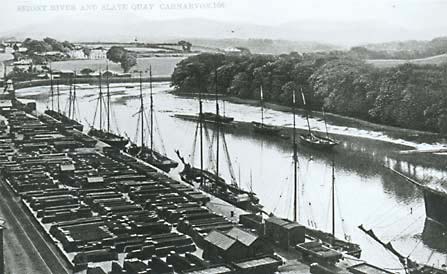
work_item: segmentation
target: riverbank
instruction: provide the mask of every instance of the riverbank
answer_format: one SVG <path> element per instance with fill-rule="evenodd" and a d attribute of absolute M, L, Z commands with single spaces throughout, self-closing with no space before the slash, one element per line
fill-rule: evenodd
<path fill-rule="evenodd" d="M 382 131 L 394 138 L 427 143 L 436 144 L 447 142 L 444 136 L 438 133 L 409 129 L 386 125 L 379 124 L 357 118 L 349 117 L 337 114 L 327 112 L 324 114 L 320 111 L 312 111 L 312 116 L 318 119 L 324 119 L 325 115 L 328 123 L 338 126 L 351 127 L 360 127 L 363 129 L 377 131 Z M 244 99 L 233 96 L 220 96 L 220 98 L 231 103 L 244 104 L 252 106 L 258 106 L 260 105 L 258 100 L 250 99 Z M 278 111 L 287 112 L 293 112 L 292 107 L 281 105 L 274 103 L 265 103 L 263 107 Z M 198 94 L 192 93 L 181 93 L 172 91 L 173 95 L 185 97 L 198 97 Z M 298 115 L 305 115 L 305 110 L 301 108 L 297 108 L 296 111 Z M 216 94 L 201 94 L 206 98 L 214 99 Z"/>
<path fill-rule="evenodd" d="M 44 79 L 42 80 L 38 80 L 22 81 L 14 83 L 16 89 L 19 89 L 32 87 L 47 86 L 51 85 L 51 81 L 48 79 Z M 132 77 L 109 77 L 109 83 L 139 83 L 141 78 Z M 94 78 L 88 77 L 90 78 L 76 78 L 76 84 L 84 84 L 99 85 L 99 78 Z M 165 82 L 171 80 L 171 76 L 152 76 L 152 82 Z M 68 78 L 64 78 L 53 81 L 53 84 L 57 83 L 63 85 L 69 85 L 73 79 Z M 150 77 L 142 77 L 141 80 L 143 82 L 150 82 Z"/>

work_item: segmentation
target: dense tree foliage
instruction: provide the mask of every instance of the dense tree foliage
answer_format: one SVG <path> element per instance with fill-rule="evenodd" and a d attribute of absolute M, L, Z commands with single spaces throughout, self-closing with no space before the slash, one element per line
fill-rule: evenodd
<path fill-rule="evenodd" d="M 121 67 L 123 68 L 124 72 L 128 72 L 131 68 L 137 64 L 137 60 L 135 55 L 131 53 L 124 48 L 119 46 L 112 46 L 107 52 L 106 54 L 108 59 L 113 62 L 118 63 L 120 63 Z"/>
<path fill-rule="evenodd" d="M 52 51 L 66 52 L 75 48 L 75 46 L 71 43 L 67 41 L 61 42 L 56 40 L 52 38 L 47 37 L 42 40 L 42 41 L 29 38 L 25 39 L 22 44 L 22 46 L 28 49 L 28 53 L 42 53 Z"/>
<path fill-rule="evenodd" d="M 405 41 L 393 42 L 370 44 L 351 48 L 349 54 L 364 59 L 411 59 L 424 58 L 447 53 L 447 37 L 438 37 L 428 41 Z"/>
<path fill-rule="evenodd" d="M 330 53 L 315 53 L 303 55 L 293 53 L 278 56 L 268 55 L 246 55 L 240 56 L 217 54 L 202 54 L 186 58 L 178 64 L 172 76 L 172 84 L 177 92 L 203 93 L 216 91 L 215 83 L 217 78 L 217 91 L 222 94 L 250 99 L 259 99 L 261 85 L 263 88 L 265 101 L 291 106 L 293 91 L 303 92 L 307 100 L 308 107 L 312 109 L 321 109 L 322 107 L 331 112 L 394 126 L 447 133 L 447 65 L 442 66 L 428 65 L 424 66 L 409 64 L 387 69 L 377 68 L 367 64 L 359 58 L 353 58 L 351 53 L 332 52 Z M 301 99 L 298 104 L 303 104 Z"/>

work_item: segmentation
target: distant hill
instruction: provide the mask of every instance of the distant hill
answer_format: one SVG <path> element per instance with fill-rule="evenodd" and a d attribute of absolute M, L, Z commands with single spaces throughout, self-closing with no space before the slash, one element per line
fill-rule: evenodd
<path fill-rule="evenodd" d="M 263 25 L 261 21 L 257 24 L 242 22 L 212 20 L 200 18 L 193 18 L 162 20 L 153 20 L 136 16 L 130 16 L 124 20 L 116 20 L 116 18 L 103 16 L 100 21 L 96 18 L 85 18 L 71 17 L 51 18 L 51 21 L 20 27 L 4 32 L 0 32 L 0 36 L 15 36 L 21 39 L 28 37 L 38 39 L 48 36 L 61 40 L 80 41 L 110 41 L 125 42 L 134 41 L 135 36 L 140 41 L 156 41 L 175 38 L 227 39 L 265 38 L 275 40 L 306 41 L 317 41 L 323 43 L 343 45 L 344 46 L 386 41 L 393 39 L 403 40 L 412 37 L 431 37 L 427 31 L 423 33 L 417 30 L 412 30 L 390 24 L 386 22 L 378 22 L 369 20 L 357 21 L 349 21 L 329 20 L 325 21 L 319 20 L 304 19 L 276 25 Z"/>
<path fill-rule="evenodd" d="M 334 45 L 308 41 L 296 41 L 284 40 L 262 39 L 210 39 L 190 38 L 189 40 L 193 45 L 211 48 L 217 48 L 222 49 L 238 47 L 248 48 L 252 53 L 269 54 L 278 54 L 289 53 L 294 51 L 299 52 L 306 52 L 325 51 L 338 50 L 342 47 Z"/>
<path fill-rule="evenodd" d="M 442 55 L 438 55 L 425 58 L 413 59 L 408 60 L 396 59 L 385 59 L 367 60 L 366 62 L 371 64 L 377 67 L 384 68 L 392 67 L 400 65 L 407 63 L 422 65 L 438 65 L 447 63 L 447 54 L 440 54 Z"/>
<path fill-rule="evenodd" d="M 428 41 L 419 41 L 415 40 L 390 42 L 382 43 L 368 44 L 360 46 L 360 47 L 368 50 L 373 51 L 378 55 L 382 54 L 387 55 L 392 59 L 418 59 L 430 57 L 445 54 L 447 53 L 447 37 L 438 37 Z"/>

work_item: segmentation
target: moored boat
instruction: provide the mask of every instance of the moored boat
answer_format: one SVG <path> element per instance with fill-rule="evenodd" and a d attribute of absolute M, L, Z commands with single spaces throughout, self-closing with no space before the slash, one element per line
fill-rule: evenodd
<path fill-rule="evenodd" d="M 324 110 L 323 113 L 326 131 L 326 137 L 324 137 L 315 133 L 311 130 L 308 111 L 306 109 L 306 118 L 308 129 L 308 133 L 300 135 L 300 143 L 306 146 L 308 146 L 315 149 L 322 150 L 330 150 L 334 147 L 339 143 L 338 141 L 330 137 L 327 129 L 327 125 Z M 306 100 L 303 92 L 301 90 L 301 94 L 304 106 L 306 107 Z"/>
<path fill-rule="evenodd" d="M 327 150 L 331 149 L 338 144 L 338 142 L 330 138 L 324 137 L 311 132 L 312 133 L 302 134 L 300 135 L 300 139 L 301 143 L 308 146 L 316 149 Z"/>
<path fill-rule="evenodd" d="M 424 199 L 426 216 L 429 220 L 436 222 L 442 225 L 447 227 L 447 216 L 446 212 L 447 208 L 447 189 L 446 191 L 429 186 L 417 181 L 414 179 L 393 168 L 388 167 L 391 171 L 403 178 L 409 182 L 415 185 L 423 191 L 423 195 Z"/>
<path fill-rule="evenodd" d="M 98 97 L 99 117 L 99 129 L 95 128 L 94 125 L 96 116 L 93 119 L 93 125 L 88 132 L 88 135 L 93 137 L 117 149 L 124 149 L 129 142 L 128 138 L 122 136 L 111 131 L 111 104 L 109 82 L 108 75 L 106 83 L 107 89 L 107 101 L 104 100 L 103 96 L 101 78 L 101 70 L 99 73 L 99 93 Z M 106 119 L 103 119 L 103 110 L 105 110 Z M 107 122 L 106 130 L 103 126 L 103 122 Z"/>
<path fill-rule="evenodd" d="M 150 127 L 149 129 L 150 135 L 150 145 L 146 146 L 144 141 L 145 139 L 144 132 L 146 115 L 145 114 L 145 110 L 143 96 L 142 77 L 140 71 L 140 99 L 139 122 L 141 122 L 141 145 L 132 144 L 127 150 L 128 153 L 168 173 L 172 168 L 176 168 L 179 164 L 165 155 L 159 152 L 154 149 L 154 133 L 154 108 L 152 86 L 152 71 L 150 66 L 149 74 L 150 76 L 150 119 L 149 123 Z"/>
<path fill-rule="evenodd" d="M 129 140 L 126 138 L 122 136 L 118 135 L 114 133 L 99 129 L 92 128 L 88 131 L 88 135 L 93 137 L 115 148 L 122 149 L 124 149 L 127 144 L 128 144 Z"/>
<path fill-rule="evenodd" d="M 200 168 L 193 167 L 190 163 L 187 163 L 178 150 L 176 152 L 179 158 L 185 167 L 180 173 L 181 179 L 192 185 L 197 186 L 203 190 L 235 206 L 255 213 L 262 212 L 262 207 L 259 203 L 259 199 L 254 192 L 244 190 L 236 183 L 226 142 L 224 133 L 220 130 L 221 126 L 221 122 L 219 112 L 219 105 L 217 87 L 217 70 L 215 75 L 216 91 L 216 107 L 215 120 L 216 154 L 216 158 L 215 173 L 204 169 L 203 164 L 203 140 L 204 123 L 202 107 L 202 100 L 200 95 L 199 98 L 199 115 L 198 124 L 194 138 L 194 144 L 195 144 L 198 131 L 200 131 Z M 231 183 L 227 183 L 219 174 L 219 165 L 220 141 L 223 141 L 224 151 L 226 154 L 227 162 L 232 181 Z M 210 153 L 213 151 L 210 148 Z"/>
<path fill-rule="evenodd" d="M 279 131 L 280 133 L 280 128 L 262 123 L 261 123 L 253 121 L 252 122 L 254 132 L 261 134 L 272 135 L 278 135 Z"/>
<path fill-rule="evenodd" d="M 61 122 L 63 122 L 62 123 L 66 129 L 71 129 L 69 128 L 75 129 L 82 132 L 83 130 L 83 125 L 77 121 L 68 117 L 65 115 L 59 112 L 52 110 L 45 110 L 44 113 Z"/>
<path fill-rule="evenodd" d="M 196 186 L 200 186 L 201 189 L 239 208 L 256 213 L 263 212 L 262 207 L 259 203 L 259 199 L 254 192 L 241 189 L 239 186 L 226 183 L 225 179 L 207 170 L 203 170 L 193 167 L 183 159 L 179 151 L 175 151 L 184 165 L 184 169 L 180 173 L 181 179 L 191 185 Z"/>
<path fill-rule="evenodd" d="M 277 136 L 280 132 L 280 128 L 270 125 L 265 124 L 264 121 L 264 105 L 263 90 L 261 85 L 260 88 L 260 96 L 261 116 L 261 122 L 252 121 L 253 131 L 256 133 L 273 136 Z"/>
<path fill-rule="evenodd" d="M 203 120 L 208 121 L 217 121 L 221 123 L 230 123 L 234 121 L 234 118 L 232 117 L 227 116 L 223 115 L 217 115 L 214 113 L 209 112 L 205 112 L 200 115 L 199 113 L 199 115 Z"/>

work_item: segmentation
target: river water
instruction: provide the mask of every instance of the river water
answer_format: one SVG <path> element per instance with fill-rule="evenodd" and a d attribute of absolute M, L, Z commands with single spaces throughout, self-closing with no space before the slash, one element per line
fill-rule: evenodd
<path fill-rule="evenodd" d="M 367 229 L 372 228 L 383 241 L 391 241 L 394 247 L 404 255 L 421 262 L 440 266 L 447 261 L 447 237 L 437 228 L 425 221 L 424 203 L 421 191 L 385 169 L 382 165 L 399 157 L 396 151 L 412 148 L 426 148 L 443 146 L 435 142 L 430 144 L 415 140 L 389 137 L 388 133 L 344 125 L 340 122 L 329 122 L 329 131 L 336 134 L 342 142 L 333 153 L 318 152 L 299 146 L 299 221 L 305 225 L 327 231 L 331 231 L 331 161 L 335 161 L 336 211 L 336 235 L 360 244 L 363 250 L 362 258 L 380 266 L 395 269 L 402 268 L 396 258 L 359 230 L 356 226 L 363 224 Z M 244 188 L 252 188 L 258 195 L 266 210 L 282 217 L 293 218 L 293 180 L 292 148 L 290 140 L 255 135 L 246 130 L 225 130 L 225 136 L 235 176 Z M 170 93 L 169 83 L 153 83 L 156 123 L 155 146 L 177 161 L 174 150 L 178 148 L 187 159 L 191 156 L 196 123 L 173 117 L 174 113 L 197 114 L 198 104 L 197 99 L 177 96 Z M 139 104 L 139 87 L 131 85 L 117 84 L 111 86 L 113 112 L 112 129 L 127 135 L 135 141 Z M 78 119 L 86 125 L 92 124 L 96 105 L 97 86 L 78 85 Z M 260 121 L 260 107 L 226 102 L 222 107 L 226 114 L 240 121 Z M 441 178 L 445 177 L 445 171 L 432 166 L 413 163 L 410 156 L 408 161 L 402 161 L 398 164 L 405 171 L 420 179 L 429 176 Z M 49 87 L 35 87 L 17 91 L 19 97 L 36 100 L 38 109 L 42 111 L 49 107 Z M 265 113 L 265 123 L 290 126 L 293 117 L 289 113 L 267 109 Z M 223 176 L 229 179 L 230 174 L 222 148 L 220 169 Z M 61 86 L 60 109 L 64 111 L 69 87 Z M 211 100 L 204 100 L 204 111 L 214 111 L 215 103 Z M 312 118 L 310 122 L 315 129 L 324 129 L 324 122 Z M 296 122 L 300 128 L 306 128 L 306 119 L 299 115 Z M 195 153 L 196 167 L 199 162 L 199 154 Z M 145 95 L 145 103 L 149 106 L 149 96 Z M 148 93 L 148 84 L 143 84 L 144 91 Z M 175 172 L 181 170 L 181 166 Z"/>

